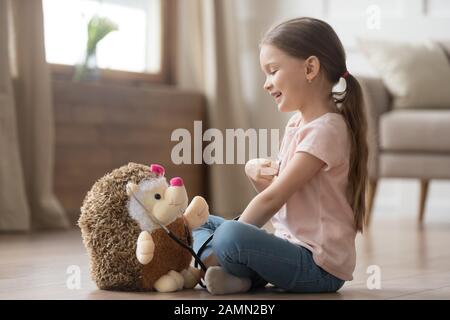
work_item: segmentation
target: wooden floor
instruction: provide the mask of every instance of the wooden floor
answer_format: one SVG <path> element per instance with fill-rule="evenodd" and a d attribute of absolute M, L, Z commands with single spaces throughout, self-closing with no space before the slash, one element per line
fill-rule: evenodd
<path fill-rule="evenodd" d="M 0 299 L 218 299 L 393 299 L 450 299 L 450 221 L 446 222 L 426 223 L 423 228 L 418 228 L 416 221 L 403 218 L 380 221 L 375 220 L 370 231 L 366 235 L 357 237 L 357 265 L 354 275 L 354 280 L 345 284 L 339 292 L 334 294 L 289 294 L 278 292 L 271 288 L 246 294 L 223 296 L 212 296 L 201 288 L 172 294 L 111 292 L 98 290 L 89 275 L 89 263 L 77 229 L 64 232 L 51 232 L 32 234 L 0 234 Z M 378 265 L 381 271 L 381 289 L 368 290 L 367 280 L 370 275 L 366 272 L 369 265 Z M 67 270 L 70 265 L 79 266 L 81 271 L 81 289 L 68 289 L 66 282 L 68 277 Z"/>

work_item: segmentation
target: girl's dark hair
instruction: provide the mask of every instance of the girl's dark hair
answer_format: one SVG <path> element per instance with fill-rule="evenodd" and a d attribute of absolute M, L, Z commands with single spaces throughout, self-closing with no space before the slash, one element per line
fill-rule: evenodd
<path fill-rule="evenodd" d="M 266 44 L 272 45 L 292 56 L 305 60 L 311 56 L 316 56 L 320 62 L 321 71 L 332 84 L 337 84 L 340 78 L 347 70 L 345 52 L 341 42 L 332 27 L 325 22 L 318 19 L 303 17 L 286 21 L 270 29 L 262 39 L 261 45 Z M 368 173 L 367 163 L 368 159 L 368 146 L 366 138 L 367 126 L 363 103 L 361 87 L 355 77 L 348 73 L 346 77 L 346 90 L 342 92 L 330 92 L 330 96 L 336 104 L 340 104 L 340 111 L 348 126 L 351 138 L 350 166 L 348 176 L 348 185 L 347 196 L 353 210 L 356 230 L 362 232 L 366 215 L 365 196 Z"/>

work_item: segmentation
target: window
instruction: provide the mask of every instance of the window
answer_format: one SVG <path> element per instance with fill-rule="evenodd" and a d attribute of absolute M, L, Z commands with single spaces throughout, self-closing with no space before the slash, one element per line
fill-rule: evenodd
<path fill-rule="evenodd" d="M 169 32 L 174 29 L 167 26 L 167 15 L 173 13 L 171 1 L 163 0 L 43 0 L 45 40 L 47 62 L 51 64 L 53 72 L 60 75 L 64 73 L 68 76 L 74 72 L 74 66 L 81 63 L 85 56 L 87 37 L 87 26 L 90 19 L 95 16 L 106 17 L 118 26 L 118 30 L 110 33 L 99 42 L 96 51 L 96 62 L 101 71 L 101 80 L 130 80 L 171 83 L 170 62 L 168 58 L 172 36 Z"/>

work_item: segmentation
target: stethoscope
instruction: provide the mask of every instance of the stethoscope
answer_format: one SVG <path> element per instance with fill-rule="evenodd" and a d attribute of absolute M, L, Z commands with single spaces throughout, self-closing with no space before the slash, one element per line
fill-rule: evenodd
<path fill-rule="evenodd" d="M 210 243 L 213 238 L 214 234 L 210 235 L 206 241 L 202 245 L 196 254 L 193 248 L 179 238 L 154 216 L 138 198 L 134 193 L 134 192 L 130 190 L 130 194 L 137 202 L 147 213 L 151 220 L 165 231 L 167 235 L 181 246 L 190 252 L 195 261 L 194 266 L 196 268 L 200 267 L 206 273 L 207 268 L 202 261 L 200 257 L 203 252 L 208 244 Z M 188 228 L 185 224 L 185 230 L 186 234 L 190 234 Z M 206 287 L 200 280 L 199 284 L 203 287 Z M 240 216 L 233 219 L 238 220 Z"/>
<path fill-rule="evenodd" d="M 202 261 L 199 256 L 206 246 L 211 240 L 213 235 L 210 236 L 205 242 L 200 249 L 197 255 L 192 247 L 180 239 L 153 215 L 138 198 L 131 190 L 130 194 L 133 198 L 147 213 L 151 221 L 156 224 L 167 233 L 168 236 L 181 246 L 187 250 L 191 254 L 195 261 L 195 268 L 199 265 L 202 270 L 206 272 L 206 266 Z M 188 226 L 184 225 L 186 233 L 189 233 Z"/>
<path fill-rule="evenodd" d="M 180 239 L 174 234 L 163 224 L 154 216 L 138 198 L 134 193 L 134 192 L 130 190 L 130 194 L 137 202 L 147 213 L 151 220 L 165 231 L 169 237 L 179 244 L 182 247 L 189 251 L 191 255 L 194 259 L 194 267 L 198 269 L 198 265 L 205 273 L 207 270 L 207 268 L 202 261 L 200 257 L 203 252 L 208 244 L 213 240 L 214 233 L 208 237 L 199 249 L 197 254 L 193 249 L 193 248 L 186 243 Z M 185 230 L 186 234 L 190 234 L 188 228 L 185 224 Z M 237 221 L 239 219 L 240 215 L 232 219 Z M 279 167 L 281 166 L 281 160 L 277 160 Z M 205 288 L 205 285 L 200 281 L 200 285 Z"/>

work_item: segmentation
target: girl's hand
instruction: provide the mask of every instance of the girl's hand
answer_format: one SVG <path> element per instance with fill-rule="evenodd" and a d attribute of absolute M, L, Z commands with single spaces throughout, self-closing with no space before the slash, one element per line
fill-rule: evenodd
<path fill-rule="evenodd" d="M 252 183 L 257 192 L 260 192 L 269 186 L 272 181 L 274 177 L 278 175 L 279 168 L 278 163 L 269 159 L 257 158 L 259 159 L 253 159 L 248 161 L 245 167 L 246 174 Z"/>

